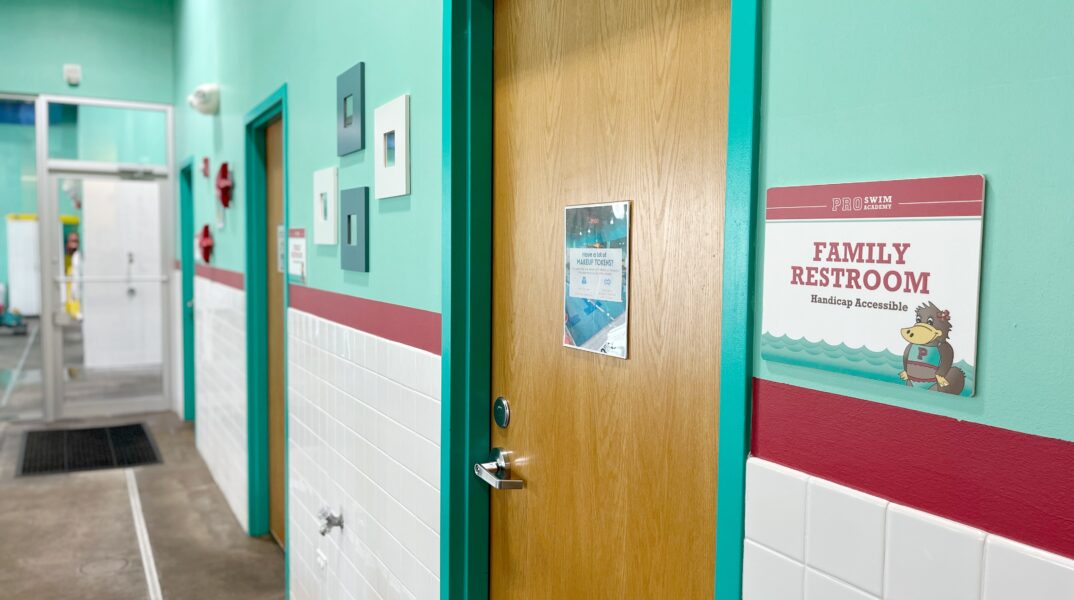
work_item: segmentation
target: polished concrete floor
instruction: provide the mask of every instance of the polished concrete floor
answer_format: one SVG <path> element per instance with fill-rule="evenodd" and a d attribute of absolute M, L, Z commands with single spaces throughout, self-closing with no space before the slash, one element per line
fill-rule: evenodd
<path fill-rule="evenodd" d="M 0 599 L 95 600 L 146 599 L 148 587 L 134 522 L 125 468 L 56 475 L 15 477 L 24 431 L 45 428 L 39 423 L 0 423 Z M 138 422 L 147 423 L 162 455 L 162 464 L 133 468 L 135 479 L 163 597 L 168 600 L 258 600 L 284 598 L 284 564 L 282 551 L 272 540 L 249 538 L 233 515 L 196 450 L 192 426 L 169 413 L 133 417 L 61 422 L 51 427 L 68 428 Z"/>

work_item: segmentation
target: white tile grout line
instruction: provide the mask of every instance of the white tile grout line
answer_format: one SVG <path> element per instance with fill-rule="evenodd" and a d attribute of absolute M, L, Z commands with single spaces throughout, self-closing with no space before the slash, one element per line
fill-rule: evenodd
<path fill-rule="evenodd" d="M 140 551 L 148 589 L 148 600 L 163 600 L 159 579 L 145 521 L 136 480 L 133 469 L 127 468 L 125 472 L 128 492 L 135 529 Z"/>

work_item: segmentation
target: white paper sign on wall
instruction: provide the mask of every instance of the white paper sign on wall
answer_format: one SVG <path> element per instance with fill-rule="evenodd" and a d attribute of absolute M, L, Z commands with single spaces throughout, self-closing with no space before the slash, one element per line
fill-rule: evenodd
<path fill-rule="evenodd" d="M 973 395 L 976 376 L 978 305 L 985 182 L 982 175 L 773 188 L 768 191 L 766 206 L 761 353 L 764 359 L 848 374 L 917 389 L 967 396 Z"/>
<path fill-rule="evenodd" d="M 288 235 L 288 272 L 289 280 L 301 283 L 304 283 L 306 279 L 307 261 L 307 251 L 305 229 L 294 228 L 289 230 Z"/>
<path fill-rule="evenodd" d="M 337 210 L 338 200 L 338 187 L 337 170 L 334 166 L 313 172 L 313 195 L 312 199 L 313 221 L 313 243 L 320 245 L 333 245 L 337 243 L 338 235 Z"/>
<path fill-rule="evenodd" d="M 409 95 L 403 95 L 375 109 L 374 118 L 374 197 L 379 199 L 406 195 L 410 193 L 409 142 Z"/>

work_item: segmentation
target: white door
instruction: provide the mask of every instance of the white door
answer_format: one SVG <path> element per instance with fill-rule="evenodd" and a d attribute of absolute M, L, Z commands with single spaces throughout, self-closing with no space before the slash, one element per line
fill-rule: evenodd
<path fill-rule="evenodd" d="M 81 227 L 80 267 L 82 279 L 81 301 L 84 365 L 87 370 L 135 368 L 160 370 L 162 352 L 160 267 L 161 261 L 159 183 L 142 181 L 99 180 L 84 182 Z"/>

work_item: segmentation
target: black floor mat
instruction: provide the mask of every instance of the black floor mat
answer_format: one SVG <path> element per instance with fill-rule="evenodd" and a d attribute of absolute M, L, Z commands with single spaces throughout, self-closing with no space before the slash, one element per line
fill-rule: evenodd
<path fill-rule="evenodd" d="M 127 467 L 160 462 L 159 454 L 151 436 L 142 423 L 118 426 L 82 429 L 30 431 L 26 434 L 18 472 L 20 476 Z"/>

